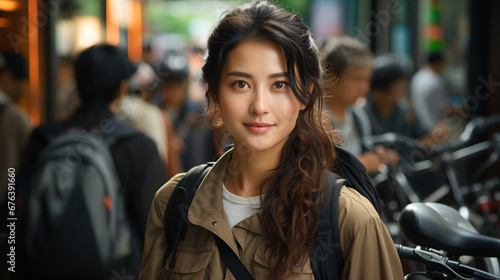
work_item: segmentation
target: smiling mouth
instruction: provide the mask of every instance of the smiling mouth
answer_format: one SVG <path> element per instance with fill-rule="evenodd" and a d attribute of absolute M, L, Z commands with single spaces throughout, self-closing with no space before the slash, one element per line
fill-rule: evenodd
<path fill-rule="evenodd" d="M 247 129 L 254 133 L 258 133 L 259 134 L 264 133 L 271 129 L 274 125 L 266 123 L 251 122 L 249 123 L 244 123 L 245 127 L 247 127 Z"/>

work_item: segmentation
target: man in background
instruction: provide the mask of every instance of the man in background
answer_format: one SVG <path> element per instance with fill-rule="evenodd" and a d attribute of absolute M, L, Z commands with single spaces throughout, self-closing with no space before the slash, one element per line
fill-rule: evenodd
<path fill-rule="evenodd" d="M 441 75 L 444 62 L 441 54 L 436 52 L 429 52 L 427 60 L 427 64 L 416 73 L 411 80 L 410 85 L 410 95 L 412 104 L 415 110 L 416 115 L 426 130 L 430 131 L 435 128 L 437 124 L 441 121 L 448 106 L 447 100 L 448 92 L 446 85 Z"/>
<path fill-rule="evenodd" d="M 28 117 L 16 104 L 21 97 L 28 78 L 25 60 L 21 55 L 13 52 L 8 53 L 0 53 L 0 149 L 0 180 L 1 184 L 0 193 L 0 203 L 2 211 L 6 208 L 2 207 L 6 203 L 8 172 L 9 168 L 18 169 L 20 158 L 28 139 L 31 129 Z"/>
<path fill-rule="evenodd" d="M 0 219 L 6 222 L 7 207 L 8 175 L 13 174 L 15 175 L 20 163 L 21 156 L 30 134 L 31 128 L 28 117 L 16 104 L 22 96 L 26 82 L 28 77 L 25 59 L 19 54 L 12 52 L 0 53 Z M 0 257 L 1 266 L 0 279 L 10 279 L 8 274 L 6 257 L 8 244 L 7 243 L 7 233 L 8 233 L 5 222 L 0 229 L 0 252 L 2 252 L 2 257 Z"/>

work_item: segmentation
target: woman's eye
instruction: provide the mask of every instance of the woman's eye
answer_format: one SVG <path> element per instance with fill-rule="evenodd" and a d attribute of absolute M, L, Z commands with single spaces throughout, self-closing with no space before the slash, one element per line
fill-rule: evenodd
<path fill-rule="evenodd" d="M 282 89 L 286 88 L 287 84 L 288 83 L 284 82 L 281 81 L 279 82 L 274 83 L 273 88 L 278 89 Z"/>
<path fill-rule="evenodd" d="M 238 81 L 232 84 L 234 85 L 234 86 L 239 89 L 243 89 L 248 87 L 248 84 L 246 82 L 242 81 Z"/>

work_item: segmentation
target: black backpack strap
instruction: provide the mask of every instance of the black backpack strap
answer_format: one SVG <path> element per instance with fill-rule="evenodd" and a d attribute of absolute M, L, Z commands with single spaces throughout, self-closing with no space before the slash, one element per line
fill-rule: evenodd
<path fill-rule="evenodd" d="M 367 136 L 363 128 L 363 125 L 361 120 L 358 114 L 355 110 L 352 110 L 352 113 L 354 124 L 356 131 L 357 134 L 360 139 L 365 136 Z M 361 148 L 362 152 L 366 152 L 368 150 L 362 141 L 361 142 Z"/>
<path fill-rule="evenodd" d="M 208 163 L 199 165 L 189 170 L 180 181 L 173 191 L 170 198 L 165 211 L 165 229 L 167 240 L 167 250 L 165 258 L 168 258 L 172 253 L 174 254 L 169 265 L 173 268 L 176 262 L 176 251 L 180 241 L 184 240 L 187 230 L 189 222 L 188 219 L 188 213 L 189 207 L 199 186 L 213 165 L 213 161 Z"/>
<path fill-rule="evenodd" d="M 226 265 L 233 275 L 237 280 L 254 280 L 253 276 L 250 273 L 241 261 L 241 260 L 234 252 L 221 238 L 214 234 L 215 240 L 221 256 Z"/>
<path fill-rule="evenodd" d="M 348 181 L 350 186 L 355 189 L 362 195 L 369 200 L 374 207 L 376 211 L 380 214 L 380 207 L 378 201 L 379 197 L 377 191 L 370 178 L 366 172 L 365 166 L 360 162 L 358 158 L 348 151 L 338 146 L 335 146 L 335 149 L 337 157 L 337 164 L 338 164 L 336 172 Z"/>
<path fill-rule="evenodd" d="M 344 264 L 340 240 L 340 236 L 338 228 L 338 199 L 342 186 L 349 182 L 345 179 L 341 179 L 339 175 L 330 171 L 325 174 L 323 179 L 327 187 L 329 201 L 326 202 L 320 210 L 320 214 L 317 232 L 317 236 L 313 245 L 311 258 L 315 279 L 340 279 Z"/>

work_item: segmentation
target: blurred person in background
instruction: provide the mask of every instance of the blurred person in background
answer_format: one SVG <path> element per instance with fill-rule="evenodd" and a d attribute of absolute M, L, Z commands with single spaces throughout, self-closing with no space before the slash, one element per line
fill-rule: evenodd
<path fill-rule="evenodd" d="M 365 165 L 368 174 L 377 173 L 379 165 L 386 164 L 390 161 L 397 164 L 399 157 L 395 151 L 381 147 L 377 147 L 375 151 L 367 150 L 362 144 L 361 138 L 372 134 L 371 124 L 369 118 L 363 110 L 354 107 L 357 100 L 366 96 L 369 90 L 370 81 L 373 71 L 373 56 L 367 47 L 356 39 L 344 36 L 345 37 L 333 37 L 326 39 L 323 43 L 322 50 L 324 54 L 326 63 L 326 68 L 332 80 L 327 90 L 328 94 L 325 104 L 336 129 L 340 130 L 344 139 L 343 147 L 358 157 L 361 162 Z"/>
<path fill-rule="evenodd" d="M 55 111 L 56 120 L 61 120 L 69 118 L 76 110 L 80 104 L 80 100 L 77 92 L 76 83 L 74 79 L 74 60 L 70 57 L 61 57 L 59 60 L 59 66 L 57 78 L 57 83 L 58 87 L 56 95 L 56 113 Z"/>
<path fill-rule="evenodd" d="M 142 51 L 142 61 L 148 64 L 152 67 L 154 68 L 155 64 L 155 59 L 152 47 L 150 42 L 147 42 L 143 44 Z"/>
<path fill-rule="evenodd" d="M 21 157 L 31 132 L 31 126 L 27 115 L 18 107 L 17 103 L 21 98 L 27 82 L 28 74 L 25 59 L 19 54 L 11 52 L 0 53 L 0 149 L 0 167 L 2 171 L 0 177 L 1 186 L 0 191 L 0 204 L 3 206 L 6 202 L 6 194 L 8 178 L 7 170 L 10 168 L 18 169 Z"/>
<path fill-rule="evenodd" d="M 64 268 L 56 264 L 49 267 L 43 266 L 44 273 L 39 272 L 40 264 L 47 260 L 42 258 L 34 259 L 30 254 L 35 248 L 28 246 L 30 240 L 27 231 L 30 227 L 26 223 L 32 219 L 31 215 L 26 214 L 27 202 L 35 182 L 30 181 L 38 166 L 41 153 L 51 140 L 47 138 L 47 132 L 58 135 L 70 130 L 74 130 L 90 132 L 112 133 L 116 130 L 124 129 L 135 131 L 131 127 L 119 120 L 115 115 L 120 101 L 127 91 L 127 80 L 136 70 L 124 53 L 115 46 L 104 44 L 90 47 L 80 54 L 75 63 L 75 76 L 79 95 L 82 103 L 75 113 L 67 121 L 45 124 L 35 129 L 31 137 L 23 160 L 21 174 L 24 184 L 18 194 L 19 204 L 24 210 L 18 208 L 18 215 L 22 216 L 18 220 L 24 222 L 18 228 L 18 252 L 20 252 L 16 276 L 20 279 L 57 279 L 56 275 Z M 121 275 L 125 270 L 128 275 L 137 275 L 141 257 L 145 231 L 150 205 L 156 191 L 166 181 L 165 168 L 159 156 L 155 143 L 149 138 L 143 134 L 136 131 L 130 137 L 121 138 L 110 147 L 110 152 L 120 184 L 119 188 L 125 193 L 125 204 L 126 218 L 130 227 L 129 243 L 130 255 L 113 263 L 114 269 L 107 271 L 106 275 L 95 275 L 90 279 L 113 279 L 113 271 Z M 75 271 L 73 277 L 64 277 L 64 279 L 81 278 L 83 273 L 89 274 L 93 271 Z M 61 241 L 79 243 L 83 240 L 73 240 L 67 236 Z M 106 207 L 110 209 L 116 206 L 105 200 Z M 100 260 L 91 259 L 87 263 L 94 263 Z M 75 256 L 83 252 L 74 252 Z M 111 131 L 103 131 L 109 127 Z"/>
<path fill-rule="evenodd" d="M 434 130 L 426 128 L 417 117 L 413 108 L 405 101 L 404 96 L 408 89 L 409 73 L 398 60 L 398 58 L 392 55 L 383 55 L 375 58 L 374 69 L 374 73 L 371 82 L 371 93 L 366 104 L 362 107 L 368 115 L 371 122 L 372 130 L 375 135 L 391 132 L 398 133 L 420 141 L 425 144 L 442 142 L 446 137 L 446 131 L 439 127 Z"/>
<path fill-rule="evenodd" d="M 373 133 L 375 135 L 391 132 L 397 133 L 417 140 L 426 145 L 432 145 L 444 141 L 446 138 L 447 131 L 439 127 L 432 131 L 425 128 L 415 114 L 413 108 L 403 99 L 408 89 L 409 71 L 399 62 L 398 58 L 392 55 L 383 55 L 375 58 L 373 76 L 371 82 L 371 92 L 363 108 L 369 117 Z M 437 173 L 427 172 L 410 177 L 409 180 L 415 191 L 420 198 L 424 198 L 431 192 L 441 185 L 443 181 Z M 416 158 L 410 148 L 404 146 L 394 147 L 399 154 L 401 161 L 407 164 L 412 164 L 424 158 Z M 380 193 L 383 198 L 384 193 Z"/>
<path fill-rule="evenodd" d="M 437 52 L 429 52 L 427 59 L 427 64 L 414 74 L 410 83 L 410 99 L 414 108 L 417 117 L 420 121 L 423 127 L 429 131 L 435 128 L 444 119 L 445 111 L 448 107 L 448 90 L 444 80 L 441 76 L 442 70 L 444 66 L 444 62 L 441 53 Z"/>
<path fill-rule="evenodd" d="M 197 101 L 205 101 L 205 89 L 201 82 L 201 68 L 205 62 L 204 57 L 204 53 L 205 51 L 202 47 L 194 46 L 190 47 L 188 61 L 189 59 L 189 66 L 190 72 L 189 79 L 189 96 L 192 100 Z"/>
<path fill-rule="evenodd" d="M 160 107 L 164 109 L 172 122 L 177 139 L 174 147 L 180 152 L 182 161 L 183 170 L 188 170 L 192 167 L 208 161 L 213 157 L 214 153 L 211 146 L 211 131 L 206 124 L 202 116 L 206 107 L 206 101 L 193 101 L 188 95 L 190 85 L 189 80 L 189 66 L 187 58 L 177 51 L 170 50 L 165 53 L 157 67 L 157 72 L 160 79 L 159 91 Z"/>
<path fill-rule="evenodd" d="M 139 63 L 137 71 L 133 74 L 129 81 L 128 90 L 128 94 L 124 96 L 119 106 L 120 116 L 123 120 L 152 139 L 156 144 L 160 155 L 166 167 L 168 178 L 182 171 L 182 166 L 178 150 L 174 147 L 175 135 L 171 121 L 164 111 L 145 100 L 150 100 L 153 91 L 158 87 L 158 78 L 151 66 L 144 62 Z"/>
<path fill-rule="evenodd" d="M 25 59 L 19 54 L 12 52 L 0 53 L 0 171 L 0 219 L 6 222 L 7 208 L 7 196 L 9 179 L 13 180 L 8 174 L 16 175 L 18 170 L 22 154 L 32 129 L 27 115 L 18 107 L 17 103 L 21 97 L 27 83 L 28 73 Z M 0 237 L 0 250 L 2 253 L 0 260 L 2 262 L 0 276 L 1 279 L 10 279 L 8 273 L 6 256 L 8 252 L 7 248 L 11 245 L 7 245 L 7 235 L 4 238 Z M 8 233 L 7 227 L 7 223 L 2 223 L 0 230 L 0 234 Z M 8 170 L 15 171 L 10 173 Z"/>

